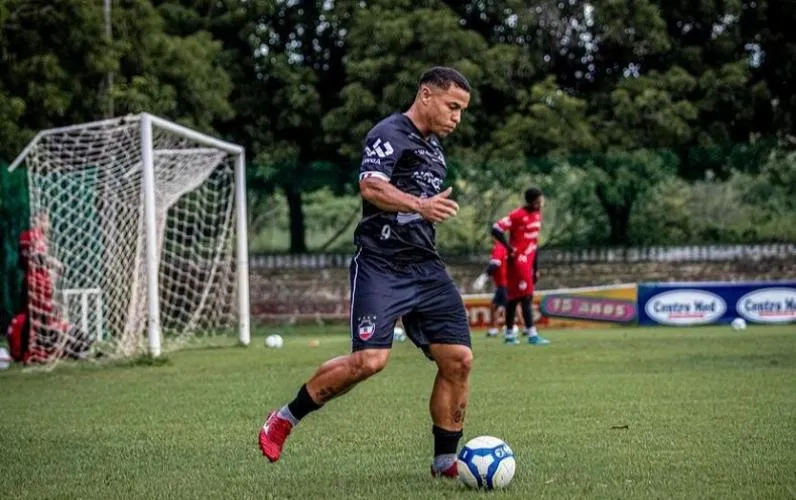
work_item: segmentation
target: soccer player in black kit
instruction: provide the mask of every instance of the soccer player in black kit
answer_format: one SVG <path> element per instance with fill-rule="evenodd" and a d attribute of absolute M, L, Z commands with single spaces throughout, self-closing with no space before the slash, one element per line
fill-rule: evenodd
<path fill-rule="evenodd" d="M 441 190 L 447 170 L 439 139 L 454 131 L 469 103 L 471 90 L 468 81 L 453 68 L 437 67 L 428 70 L 421 77 L 414 102 L 406 112 L 392 114 L 374 126 L 367 135 L 361 161 L 359 183 L 363 204 L 362 218 L 355 232 L 356 251 L 350 266 L 352 353 L 329 360 L 301 387 L 293 401 L 269 414 L 259 434 L 259 445 L 264 455 L 272 462 L 279 460 L 288 433 L 308 414 L 382 370 L 388 362 L 396 319 L 401 318 L 408 336 L 438 367 L 430 398 L 434 455 L 431 471 L 433 476 L 457 477 L 456 454 L 468 400 L 468 382 L 472 358 L 469 327 L 463 302 L 435 247 L 435 225 L 457 215 L 458 205 L 449 198 L 452 189 Z"/>

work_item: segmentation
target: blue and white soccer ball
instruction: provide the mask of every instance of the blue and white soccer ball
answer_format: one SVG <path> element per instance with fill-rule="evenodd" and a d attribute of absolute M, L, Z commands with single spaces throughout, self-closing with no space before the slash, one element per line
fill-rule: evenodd
<path fill-rule="evenodd" d="M 746 329 L 747 325 L 746 321 L 742 318 L 738 317 L 734 319 L 733 319 L 731 323 L 731 327 L 735 330 L 738 331 Z"/>
<path fill-rule="evenodd" d="M 490 436 L 479 436 L 467 442 L 460 451 L 457 458 L 458 475 L 460 480 L 469 488 L 490 490 L 504 488 L 510 483 L 514 475 L 516 464 L 512 449 L 503 440 Z"/>
<path fill-rule="evenodd" d="M 402 327 L 398 326 L 394 326 L 394 341 L 400 342 L 404 342 L 406 339 L 406 335 L 405 331 Z"/>

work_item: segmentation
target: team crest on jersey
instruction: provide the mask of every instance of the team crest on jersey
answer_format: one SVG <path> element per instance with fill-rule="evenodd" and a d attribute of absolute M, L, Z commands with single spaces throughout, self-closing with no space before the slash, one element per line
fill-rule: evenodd
<path fill-rule="evenodd" d="M 527 289 L 527 285 L 528 286 L 526 281 L 522 280 L 523 281 L 520 281 L 518 285 L 519 289 L 519 290 L 523 291 Z"/>
<path fill-rule="evenodd" d="M 375 314 L 369 316 L 363 316 L 358 319 L 358 335 L 361 340 L 366 341 L 370 339 L 375 332 L 376 326 L 375 322 L 376 318 Z"/>

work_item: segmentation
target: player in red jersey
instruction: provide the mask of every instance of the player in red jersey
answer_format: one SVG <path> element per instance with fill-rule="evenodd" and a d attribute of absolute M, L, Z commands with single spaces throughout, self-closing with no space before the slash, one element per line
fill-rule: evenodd
<path fill-rule="evenodd" d="M 531 345 L 546 345 L 550 341 L 538 335 L 533 322 L 532 305 L 534 286 L 538 278 L 537 253 L 539 235 L 541 231 L 544 196 L 540 189 L 532 187 L 525 191 L 525 205 L 516 209 L 493 225 L 492 232 L 493 237 L 506 248 L 509 255 L 508 262 L 508 301 L 506 309 L 506 343 L 518 343 L 517 337 L 512 334 L 517 305 L 521 304 L 526 333 Z M 505 234 L 508 230 L 509 234 L 508 240 Z"/>
<path fill-rule="evenodd" d="M 495 289 L 493 298 L 490 307 L 490 324 L 487 333 L 488 337 L 495 337 L 498 333 L 497 322 L 498 324 L 498 313 L 501 309 L 505 311 L 508 300 L 507 292 L 508 282 L 508 253 L 505 246 L 495 241 L 490 258 L 489 264 L 486 270 L 486 274 L 492 277 Z"/>

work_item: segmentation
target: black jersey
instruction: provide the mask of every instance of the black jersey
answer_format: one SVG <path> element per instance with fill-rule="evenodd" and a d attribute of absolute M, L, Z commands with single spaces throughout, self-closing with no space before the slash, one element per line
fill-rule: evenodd
<path fill-rule="evenodd" d="M 423 137 L 410 119 L 402 113 L 395 113 L 378 123 L 368 133 L 363 151 L 359 179 L 374 177 L 383 179 L 402 191 L 423 198 L 432 197 L 440 192 L 447 173 L 443 150 L 436 136 Z M 362 218 L 355 231 L 354 242 L 358 247 L 397 259 L 417 260 L 437 255 L 435 240 L 436 233 L 434 225 L 416 213 L 386 212 L 363 199 Z"/>

